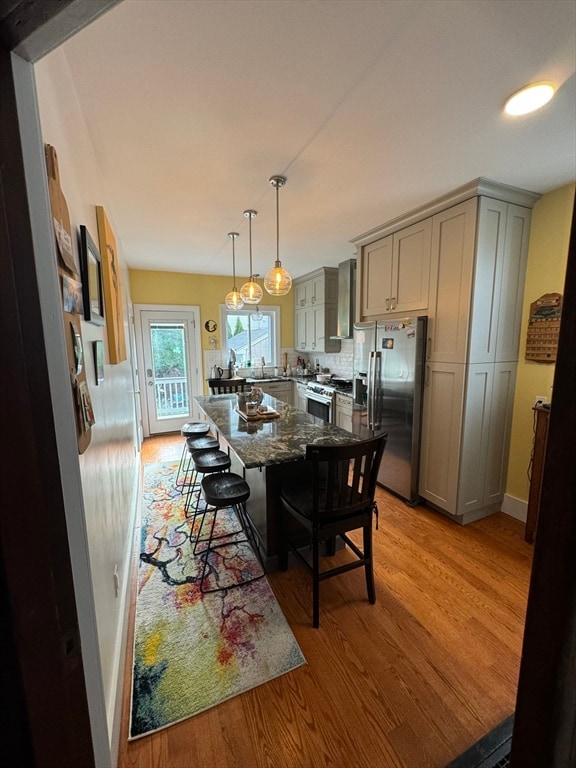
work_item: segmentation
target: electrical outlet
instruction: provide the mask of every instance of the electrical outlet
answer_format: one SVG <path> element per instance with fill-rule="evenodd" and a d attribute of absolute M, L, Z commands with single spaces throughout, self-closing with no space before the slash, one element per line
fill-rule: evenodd
<path fill-rule="evenodd" d="M 534 407 L 540 407 L 547 403 L 548 401 L 547 397 L 545 396 L 536 396 L 534 404 Z"/>

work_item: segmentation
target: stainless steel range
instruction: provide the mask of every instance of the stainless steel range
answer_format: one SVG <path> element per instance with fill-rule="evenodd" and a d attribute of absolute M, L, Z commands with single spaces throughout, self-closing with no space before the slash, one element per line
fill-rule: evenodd
<path fill-rule="evenodd" d="M 334 400 L 336 391 L 351 391 L 352 387 L 352 381 L 343 379 L 332 379 L 330 383 L 326 384 L 313 381 L 309 382 L 306 389 L 307 401 L 307 412 L 312 415 L 317 417 L 328 423 L 334 423 Z"/>
<path fill-rule="evenodd" d="M 317 417 L 328 423 L 333 423 L 333 403 L 335 392 L 333 387 L 315 382 L 310 382 L 307 386 L 306 390 L 307 402 L 307 412 L 312 415 Z"/>

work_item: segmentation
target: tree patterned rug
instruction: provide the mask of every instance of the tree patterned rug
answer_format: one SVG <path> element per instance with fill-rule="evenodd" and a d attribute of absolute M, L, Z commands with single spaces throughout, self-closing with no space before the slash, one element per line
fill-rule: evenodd
<path fill-rule="evenodd" d="M 144 466 L 141 519 L 141 546 L 136 607 L 130 739 L 142 737 L 192 716 L 307 663 L 265 577 L 226 591 L 201 594 L 199 584 L 202 568 L 201 552 L 195 556 L 190 538 L 192 522 L 184 515 L 184 497 L 174 486 L 177 462 Z M 240 576 L 258 575 L 262 571 L 259 562 L 247 545 L 230 545 L 217 550 L 207 585 L 216 586 L 232 583 Z M 216 533 L 220 535 L 237 529 L 238 522 L 232 509 L 219 514 Z M 207 513 L 203 532 L 209 531 L 210 519 Z M 197 518 L 192 538 L 197 535 Z M 214 582 L 216 570 L 221 581 Z"/>

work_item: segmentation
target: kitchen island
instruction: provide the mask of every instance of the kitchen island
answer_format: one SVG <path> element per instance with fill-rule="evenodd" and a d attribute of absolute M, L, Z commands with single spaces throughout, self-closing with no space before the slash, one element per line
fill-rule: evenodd
<path fill-rule="evenodd" d="M 231 394 L 210 396 L 199 396 L 195 398 L 200 410 L 217 434 L 223 450 L 228 448 L 232 462 L 232 471 L 244 476 L 251 489 L 251 495 L 247 505 L 247 510 L 258 534 L 261 553 L 269 571 L 278 567 L 278 522 L 280 511 L 278 496 L 281 483 L 301 477 L 307 444 L 323 444 L 334 445 L 357 442 L 361 439 L 347 431 L 326 423 L 292 406 L 265 394 L 263 403 L 278 412 L 279 416 L 273 419 L 245 421 L 237 410 L 237 395 Z"/>

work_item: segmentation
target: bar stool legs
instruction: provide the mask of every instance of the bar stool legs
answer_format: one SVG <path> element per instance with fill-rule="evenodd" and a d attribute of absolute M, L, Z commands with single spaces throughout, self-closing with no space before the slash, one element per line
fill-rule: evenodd
<path fill-rule="evenodd" d="M 200 485 L 198 482 L 198 477 L 213 473 L 225 472 L 229 470 L 231 466 L 231 461 L 230 457 L 226 452 L 216 449 L 211 449 L 207 450 L 196 450 L 191 453 L 192 466 L 192 475 L 184 507 L 186 517 L 190 517 L 190 509 L 192 505 L 192 500 L 195 492 L 193 489 Z M 196 497 L 196 502 L 193 511 L 194 518 L 199 513 L 200 505 L 200 490 L 198 490 Z"/>
<path fill-rule="evenodd" d="M 204 510 L 194 548 L 194 553 L 198 554 L 199 545 L 206 543 L 206 548 L 199 554 L 203 564 L 200 582 L 200 592 L 206 593 L 221 591 L 247 584 L 265 576 L 265 570 L 261 558 L 254 529 L 245 509 L 245 503 L 250 495 L 250 487 L 243 478 L 233 473 L 225 472 L 205 476 L 202 481 L 202 493 L 208 506 L 214 507 L 208 537 L 202 538 L 202 531 L 208 510 Z M 217 521 L 220 513 L 230 508 L 233 510 L 240 526 L 237 530 L 218 534 Z M 242 556 L 242 545 L 247 545 L 257 557 L 257 563 L 251 556 L 247 558 Z M 235 578 L 231 583 L 221 583 L 224 576 L 231 575 Z M 259 568 L 254 571 L 255 564 Z"/>
<path fill-rule="evenodd" d="M 186 440 L 190 438 L 205 436 L 209 433 L 209 425 L 203 422 L 190 422 L 184 424 L 181 429 L 181 434 L 185 439 L 179 465 L 174 482 L 177 490 L 183 490 L 185 486 L 186 473 L 184 471 L 188 450 Z"/>
<path fill-rule="evenodd" d="M 191 498 L 197 485 L 199 494 L 199 485 L 197 482 L 197 476 L 193 464 L 193 457 L 195 453 L 213 451 L 219 449 L 219 441 L 210 435 L 187 438 L 186 443 L 188 454 L 183 463 L 182 476 L 182 494 L 186 493 L 186 498 L 184 508 L 187 514 L 191 503 Z"/>

